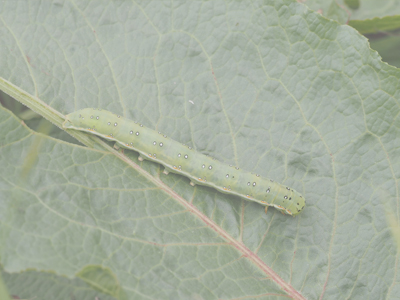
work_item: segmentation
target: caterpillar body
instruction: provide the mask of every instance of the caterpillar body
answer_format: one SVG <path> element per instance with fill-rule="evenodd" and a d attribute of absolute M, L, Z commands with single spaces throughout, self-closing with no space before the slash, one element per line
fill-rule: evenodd
<path fill-rule="evenodd" d="M 265 206 L 271 206 L 286 214 L 294 216 L 300 213 L 305 205 L 305 199 L 295 190 L 256 174 L 241 170 L 236 167 L 220 162 L 189 147 L 171 139 L 161 133 L 145 127 L 141 124 L 104 110 L 91 108 L 86 108 L 67 115 L 63 124 L 63 128 L 89 132 L 108 140 L 115 141 L 116 145 L 139 153 L 139 160 L 147 159 L 158 163 L 164 166 L 164 174 L 171 172 L 183 175 L 191 179 L 191 185 L 199 184 L 212 187 L 223 193 L 235 195 L 249 201 L 253 201 Z"/>

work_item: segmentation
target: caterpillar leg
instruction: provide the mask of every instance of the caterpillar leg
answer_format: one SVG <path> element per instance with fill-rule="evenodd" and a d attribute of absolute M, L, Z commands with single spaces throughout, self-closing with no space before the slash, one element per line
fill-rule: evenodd
<path fill-rule="evenodd" d="M 190 181 L 190 185 L 193 186 L 195 186 L 195 183 L 192 181 Z"/>
<path fill-rule="evenodd" d="M 115 144 L 114 142 L 113 148 L 115 149 L 119 152 L 123 154 L 124 153 L 124 149 L 118 145 L 118 142 L 116 142 Z"/>
<path fill-rule="evenodd" d="M 138 160 L 142 162 L 144 159 L 140 154 L 138 157 Z"/>
<path fill-rule="evenodd" d="M 168 175 L 169 173 L 169 171 L 165 168 L 164 167 L 163 174 Z"/>
<path fill-rule="evenodd" d="M 265 212 L 267 215 L 268 207 L 268 206 L 265 206 Z"/>

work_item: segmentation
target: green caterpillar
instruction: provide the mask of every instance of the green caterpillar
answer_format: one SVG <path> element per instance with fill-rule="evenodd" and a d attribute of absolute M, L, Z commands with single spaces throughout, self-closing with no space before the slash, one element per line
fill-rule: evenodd
<path fill-rule="evenodd" d="M 161 164 L 165 167 L 164 174 L 171 172 L 183 175 L 191 179 L 191 185 L 199 184 L 212 187 L 223 193 L 235 195 L 249 201 L 253 201 L 267 207 L 272 206 L 285 214 L 294 216 L 301 212 L 305 205 L 305 200 L 297 191 L 268 179 L 220 162 L 211 157 L 207 156 L 169 138 L 161 133 L 145 127 L 141 124 L 104 110 L 91 108 L 86 108 L 67 115 L 63 127 L 67 129 L 72 129 L 92 133 L 108 140 L 115 141 L 117 146 L 139 152 L 139 160 L 147 159 Z"/>

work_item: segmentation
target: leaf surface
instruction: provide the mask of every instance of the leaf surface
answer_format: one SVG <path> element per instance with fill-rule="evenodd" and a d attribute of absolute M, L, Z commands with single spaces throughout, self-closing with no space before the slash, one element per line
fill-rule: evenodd
<path fill-rule="evenodd" d="M 138 161 L 136 153 L 115 151 L 110 144 L 83 133 L 70 133 L 88 148 L 73 144 L 32 131 L 6 109 L 0 109 L 0 255 L 6 283 L 13 295 L 24 292 L 26 298 L 43 294 L 42 289 L 53 280 L 60 280 L 59 290 L 68 281 L 71 286 L 81 286 L 118 299 L 272 299 L 286 297 L 297 299 L 398 299 L 400 295 L 398 249 L 386 216 L 399 220 L 400 133 L 399 70 L 385 64 L 356 30 L 329 20 L 293 1 L 229 2 L 217 1 L 199 2 L 101 2 L 94 1 L 33 3 L 22 5 L 23 1 L 5 1 L 0 8 L 0 89 L 61 127 L 63 115 L 85 107 L 100 107 L 138 121 L 204 153 L 293 187 L 306 197 L 306 208 L 295 218 L 282 215 L 272 208 L 265 214 L 261 206 L 219 193 L 207 187 L 190 187 L 188 179 L 178 175 L 164 175 L 159 164 Z M 37 277 L 41 280 L 29 290 L 18 289 L 10 282 L 18 276 Z M 79 291 L 72 287 L 68 292 L 74 295 Z"/>

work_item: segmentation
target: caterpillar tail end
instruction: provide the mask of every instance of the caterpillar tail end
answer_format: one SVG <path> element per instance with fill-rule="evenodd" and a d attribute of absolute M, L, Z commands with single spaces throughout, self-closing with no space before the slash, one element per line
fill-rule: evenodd
<path fill-rule="evenodd" d="M 65 120 L 62 124 L 62 127 L 66 129 L 73 129 L 74 127 L 71 122 L 68 118 L 68 115 Z"/>

